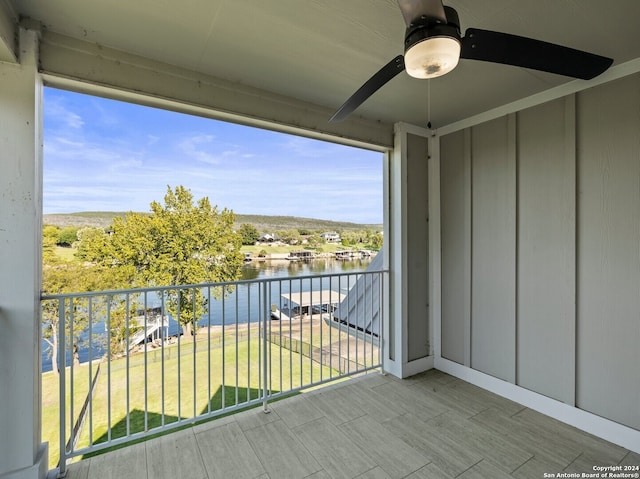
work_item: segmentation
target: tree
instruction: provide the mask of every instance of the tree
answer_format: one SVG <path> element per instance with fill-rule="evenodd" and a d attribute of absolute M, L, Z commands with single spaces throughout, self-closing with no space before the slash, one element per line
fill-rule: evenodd
<path fill-rule="evenodd" d="M 276 232 L 277 236 L 285 243 L 291 245 L 295 245 L 300 243 L 301 239 L 300 234 L 297 229 L 290 229 L 288 230 L 281 230 Z"/>
<path fill-rule="evenodd" d="M 76 257 L 86 261 L 93 261 L 100 260 L 104 255 L 107 250 L 109 239 L 109 235 L 101 228 L 88 227 L 80 229 L 77 233 L 78 239 L 77 248 L 75 253 Z"/>
<path fill-rule="evenodd" d="M 79 228 L 73 227 L 66 227 L 59 231 L 57 241 L 57 245 L 65 247 L 70 247 L 78 240 L 77 233 Z"/>
<path fill-rule="evenodd" d="M 60 229 L 54 226 L 47 225 L 43 227 L 42 243 L 43 255 L 43 264 L 51 263 L 56 260 L 55 251 L 57 244 L 57 239 L 59 230 Z"/>
<path fill-rule="evenodd" d="M 256 227 L 250 224 L 242 224 L 238 231 L 242 238 L 242 245 L 254 245 L 257 241 L 260 235 Z"/>
<path fill-rule="evenodd" d="M 74 293 L 111 288 L 122 283 L 116 282 L 114 273 L 99 266 L 83 263 L 59 261 L 54 255 L 44 255 L 43 276 L 43 295 Z M 58 335 L 60 322 L 58 301 L 50 300 L 43 302 L 42 308 L 43 336 L 44 341 L 50 346 L 52 369 L 55 374 L 59 374 L 58 361 Z M 66 307 L 67 315 L 71 310 L 73 314 L 73 323 L 67 331 L 71 336 L 68 344 L 77 344 L 80 333 L 87 327 L 88 317 L 87 298 L 76 298 Z M 93 303 L 93 306 L 98 307 L 98 303 Z"/>
<path fill-rule="evenodd" d="M 362 236 L 360 231 L 345 231 L 341 233 L 341 242 L 343 246 L 354 246 L 361 242 L 361 238 Z"/>
<path fill-rule="evenodd" d="M 314 249 L 319 252 L 322 250 L 322 246 L 325 242 L 323 238 L 317 233 L 315 233 L 307 238 L 308 243 L 309 247 L 310 248 Z"/>
<path fill-rule="evenodd" d="M 124 217 L 115 217 L 108 235 L 89 235 L 88 245 L 79 245 L 79 251 L 87 251 L 92 260 L 113 268 L 129 267 L 122 274 L 128 274 L 131 285 L 140 287 L 179 286 L 168 292 L 167 302 L 168 310 L 182 326 L 185 335 L 191 334 L 192 323 L 206 312 L 207 299 L 200 289 L 179 288 L 180 285 L 233 281 L 240 277 L 244 257 L 240 251 L 241 235 L 233 231 L 235 216 L 232 211 L 225 209 L 219 212 L 217 206 L 212 206 L 206 197 L 194 202 L 191 192 L 181 185 L 173 190 L 168 186 L 163 205 L 155 201 L 151 203 L 151 214 L 129 213 Z"/>
<path fill-rule="evenodd" d="M 369 243 L 374 250 L 379 250 L 382 248 L 383 244 L 383 235 L 380 233 L 376 233 L 370 236 Z"/>

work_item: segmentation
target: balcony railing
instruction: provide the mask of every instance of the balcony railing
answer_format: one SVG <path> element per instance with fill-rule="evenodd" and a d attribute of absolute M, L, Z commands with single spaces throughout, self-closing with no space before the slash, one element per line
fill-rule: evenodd
<path fill-rule="evenodd" d="M 363 272 L 124 290 L 46 296 L 42 298 L 43 314 L 57 324 L 57 356 L 59 376 L 59 471 L 64 474 L 67 460 L 235 410 L 260 404 L 268 412 L 268 401 L 315 386 L 380 367 L 385 306 L 382 302 L 388 271 Z"/>

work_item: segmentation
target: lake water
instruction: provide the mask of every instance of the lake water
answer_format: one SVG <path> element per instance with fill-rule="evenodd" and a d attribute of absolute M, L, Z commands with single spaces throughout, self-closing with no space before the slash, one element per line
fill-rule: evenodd
<path fill-rule="evenodd" d="M 357 273 L 365 270 L 371 261 L 370 257 L 345 261 L 330 259 L 318 259 L 310 261 L 291 262 L 286 260 L 278 261 L 248 262 L 243 267 L 242 280 L 282 280 L 269 283 L 268 293 L 271 304 L 281 308 L 281 294 L 287 293 L 322 289 L 345 293 L 355 280 L 355 276 L 351 277 L 347 276 L 320 279 L 299 279 L 303 276 Z M 259 297 L 261 293 L 260 283 L 252 283 L 239 286 L 223 299 L 211 299 L 210 312 L 198 321 L 199 326 L 214 325 L 222 325 L 223 319 L 227 325 L 238 318 L 238 322 L 258 322 L 260 315 Z M 42 372 L 51 371 L 51 361 L 48 344 L 42 340 Z M 170 315 L 169 320 L 168 336 L 176 335 L 181 331 L 178 324 Z M 78 351 L 80 363 L 89 360 L 88 346 L 81 344 Z M 91 353 L 92 358 L 100 358 L 104 353 L 102 347 L 94 341 Z M 161 302 L 157 295 L 149 294 L 147 300 L 147 307 L 159 306 Z M 105 331 L 104 322 L 99 322 L 93 325 L 94 334 Z"/>

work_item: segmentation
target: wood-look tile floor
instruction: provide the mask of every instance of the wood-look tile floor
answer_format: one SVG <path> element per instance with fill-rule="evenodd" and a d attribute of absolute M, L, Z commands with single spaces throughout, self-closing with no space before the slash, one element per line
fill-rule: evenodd
<path fill-rule="evenodd" d="M 547 474 L 593 472 L 593 466 L 620 465 L 640 465 L 640 455 L 585 433 L 441 372 L 433 370 L 405 380 L 375 374 L 273 403 L 269 415 L 258 409 L 246 411 L 70 465 L 67 478 L 72 479 L 256 478 L 263 479 L 299 478 L 443 479 L 452 478 L 543 478 Z"/>

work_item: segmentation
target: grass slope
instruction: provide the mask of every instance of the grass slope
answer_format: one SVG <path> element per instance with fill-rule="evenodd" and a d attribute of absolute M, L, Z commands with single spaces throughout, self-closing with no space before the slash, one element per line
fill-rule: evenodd
<path fill-rule="evenodd" d="M 91 420 L 85 422 L 77 445 L 79 449 L 108 440 L 111 425 L 111 439 L 125 436 L 128 430 L 132 434 L 175 422 L 179 419 L 189 422 L 199 415 L 223 408 L 245 406 L 248 401 L 257 399 L 262 387 L 261 379 L 263 354 L 258 326 L 254 324 L 246 332 L 237 334 L 231 328 L 223 333 L 212 333 L 210 342 L 199 336 L 196 346 L 191 339 L 182 340 L 180 351 L 176 344 L 160 349 L 126 358 L 112 360 L 110 369 L 105 362 L 102 366 L 95 393 L 91 402 Z M 319 380 L 337 376 L 338 372 L 290 350 L 269 342 L 270 390 L 274 393 L 295 389 Z M 42 427 L 42 440 L 49 442 L 51 467 L 59 461 L 59 406 L 58 377 L 50 372 L 42 374 L 43 400 Z M 77 419 L 98 364 L 93 365 L 90 373 L 89 364 L 85 363 L 74 367 L 73 396 L 70 387 L 70 369 L 66 368 L 66 405 L 73 399 L 73 419 Z M 71 412 L 67 406 L 67 438 Z"/>

